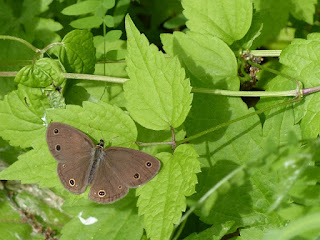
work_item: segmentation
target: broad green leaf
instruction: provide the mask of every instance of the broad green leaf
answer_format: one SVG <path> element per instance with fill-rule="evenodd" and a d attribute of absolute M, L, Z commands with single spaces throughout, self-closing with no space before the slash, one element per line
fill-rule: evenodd
<path fill-rule="evenodd" d="M 320 77 L 319 73 L 320 65 L 319 63 L 320 57 L 319 51 L 320 47 L 320 34 L 309 34 L 307 40 L 299 39 L 294 40 L 287 48 L 282 51 L 280 58 L 280 62 L 286 66 L 288 71 L 291 76 L 296 77 L 297 80 L 301 80 L 305 88 L 309 88 L 319 86 L 319 81 Z M 314 93 L 311 95 L 305 96 L 302 101 L 295 105 L 295 123 L 301 121 L 300 124 L 303 138 L 313 138 L 320 134 L 320 113 L 317 106 L 319 105 L 320 97 L 320 93 Z"/>
<path fill-rule="evenodd" d="M 290 1 L 286 0 L 267 0 L 269 1 L 261 0 L 253 0 L 254 8 L 257 14 L 261 20 L 263 27 L 260 34 L 253 42 L 251 49 L 257 48 L 264 44 L 266 44 L 275 39 L 278 35 L 281 29 L 287 26 L 287 22 L 289 17 L 290 5 Z"/>
<path fill-rule="evenodd" d="M 22 68 L 18 73 L 15 78 L 15 82 L 16 82 L 29 87 L 46 87 L 52 84 L 55 86 L 61 85 L 64 80 L 63 71 L 62 66 L 56 61 L 49 58 L 43 58 L 36 61 L 35 65 L 29 65 Z"/>
<path fill-rule="evenodd" d="M 95 11 L 96 9 L 101 7 L 101 1 L 97 1 L 92 0 L 88 1 L 85 1 L 79 2 L 75 4 L 69 6 L 65 8 L 60 12 L 65 15 L 69 15 L 73 16 L 76 15 L 80 15 L 90 13 Z"/>
<path fill-rule="evenodd" d="M 59 56 L 60 60 L 67 71 L 68 72 L 82 73 L 86 73 L 90 74 L 94 72 L 95 60 L 95 48 L 93 42 L 93 38 L 91 33 L 85 30 L 75 30 L 68 33 L 64 38 L 62 42 L 64 46 L 60 48 Z"/>
<path fill-rule="evenodd" d="M 45 115 L 45 109 L 50 106 L 47 98 L 39 88 L 30 88 L 20 85 L 18 89 L 5 96 L 5 98 L 0 103 L 0 134 L 2 138 L 10 142 L 11 146 L 19 146 L 22 148 L 26 148 L 30 147 L 33 140 L 37 139 L 39 135 L 44 134 L 44 123 L 42 119 Z"/>
<path fill-rule="evenodd" d="M 242 47 L 242 49 L 251 49 L 252 46 L 256 38 L 258 38 L 261 34 L 263 28 L 263 24 L 261 19 L 260 18 L 260 14 L 255 13 L 253 16 L 252 23 L 249 30 L 245 36 L 240 40 L 235 43 L 236 46 L 241 45 Z"/>
<path fill-rule="evenodd" d="M 202 197 L 210 189 L 222 179 L 234 170 L 249 161 L 253 161 L 263 154 L 263 142 L 261 124 L 258 116 L 254 115 L 241 121 L 236 122 L 224 128 L 206 135 L 192 142 L 199 154 L 202 165 L 201 173 L 198 174 L 199 182 L 196 189 L 196 193 L 192 198 L 196 201 Z M 253 177 L 247 180 L 247 177 L 240 174 L 233 178 L 231 182 L 226 183 L 208 199 L 202 209 L 195 211 L 201 220 L 208 224 L 220 225 L 228 221 L 235 221 L 235 227 L 248 226 L 261 223 L 267 220 L 271 224 L 279 224 L 279 218 L 274 214 L 266 216 L 272 198 L 269 193 L 275 191 L 274 187 L 274 183 L 277 179 L 277 173 L 267 173 L 262 169 Z M 212 96 L 201 94 L 195 94 L 192 109 L 186 121 L 186 128 L 187 136 L 191 137 L 195 134 L 221 124 L 253 112 L 253 109 L 248 109 L 241 99 L 218 96 Z"/>
<path fill-rule="evenodd" d="M 288 143 L 293 133 L 299 141 L 301 138 L 301 132 L 300 125 L 296 124 L 294 113 L 295 108 L 292 103 L 283 107 L 276 107 L 273 109 L 264 113 L 266 118 L 263 127 L 263 135 L 267 144 L 271 144 L 277 148 Z M 268 84 L 263 88 L 267 91 L 282 91 L 291 90 L 296 88 L 295 83 L 287 79 L 280 76 L 278 76 L 268 81 Z M 273 105 L 279 104 L 285 101 L 290 100 L 288 98 L 279 100 L 276 98 L 261 98 L 259 102 L 256 106 L 256 108 L 261 109 Z"/>
<path fill-rule="evenodd" d="M 250 27 L 252 18 L 252 2 L 248 0 L 201 0 L 197 1 L 187 0 L 183 0 L 182 3 L 184 9 L 183 13 L 188 20 L 187 23 L 187 27 L 192 31 L 211 35 L 219 38 L 230 45 L 235 41 L 241 39 L 246 34 Z"/>
<path fill-rule="evenodd" d="M 186 34 L 179 32 L 175 32 L 173 35 L 165 34 L 160 37 L 164 45 L 164 48 L 169 55 L 178 57 L 180 61 L 185 68 L 192 82 L 192 87 L 205 87 L 223 89 L 238 90 L 240 83 L 237 74 L 238 68 L 235 56 L 231 49 L 221 39 L 209 35 L 190 32 Z"/>
<path fill-rule="evenodd" d="M 102 24 L 103 20 L 101 17 L 97 16 L 90 16 L 88 17 L 80 18 L 71 22 L 70 25 L 75 28 L 84 29 L 97 28 Z"/>
<path fill-rule="evenodd" d="M 162 53 L 153 45 L 149 45 L 148 41 L 144 35 L 140 35 L 129 16 L 126 17 L 126 28 L 128 40 L 128 54 L 126 60 L 128 68 L 127 70 L 130 78 L 124 85 L 125 97 L 127 101 L 127 108 L 134 120 L 143 126 L 155 130 L 162 130 L 167 129 L 171 126 L 175 128 L 179 127 L 184 121 L 189 111 L 192 99 L 191 88 L 189 80 L 185 78 L 185 73 L 177 58 L 170 59 L 166 59 Z"/>
<path fill-rule="evenodd" d="M 46 119 L 48 123 L 53 122 L 63 122 L 77 128 L 90 136 L 94 142 L 98 143 L 101 138 L 107 142 L 111 141 L 113 145 L 120 146 L 135 146 L 134 142 L 136 141 L 137 135 L 137 131 L 134 123 L 130 117 L 119 108 L 102 102 L 97 103 L 89 102 L 82 102 L 83 107 L 68 104 L 66 109 L 48 109 L 47 112 Z"/>
<path fill-rule="evenodd" d="M 66 239 L 105 239 L 107 235 L 107 240 L 121 240 L 125 239 L 136 240 L 140 240 L 143 232 L 143 227 L 141 219 L 139 219 L 136 206 L 135 208 L 136 203 L 134 195 L 130 193 L 125 198 L 115 203 L 107 205 L 99 204 L 83 200 L 79 201 L 77 205 L 68 205 L 68 201 L 64 206 L 65 210 L 75 216 L 69 223 L 65 225 L 62 231 L 62 235 L 61 240 Z"/>
<path fill-rule="evenodd" d="M 230 221 L 223 224 L 220 226 L 215 226 L 215 225 L 199 233 L 194 233 L 190 235 L 186 238 L 183 239 L 185 240 L 200 240 L 204 239 L 209 240 L 220 240 L 229 232 L 232 227 L 234 223 L 235 222 Z"/>
<path fill-rule="evenodd" d="M 11 165 L 7 168 L 0 172 L 0 180 L 20 180 L 22 184 L 28 184 L 39 183 L 39 187 L 53 187 L 61 184 L 57 176 L 56 170 L 57 162 L 53 160 L 45 141 L 45 128 L 42 128 L 42 132 L 38 136 L 37 142 L 32 145 L 33 149 L 19 156 L 17 161 Z"/>
<path fill-rule="evenodd" d="M 9 78 L 5 77 L 7 78 L 0 78 L 0 100 L 3 100 L 4 96 L 15 90 L 16 90 L 16 83 L 14 82 L 14 78 Z"/>
<path fill-rule="evenodd" d="M 311 25 L 313 25 L 313 16 L 315 13 L 315 4 L 317 4 L 317 0 L 290 0 L 291 4 L 290 5 L 290 13 L 297 19 L 302 20 L 306 22 Z"/>
<path fill-rule="evenodd" d="M 152 240 L 161 239 L 169 239 L 173 229 L 174 224 L 178 223 L 181 217 L 181 212 L 186 210 L 186 196 L 190 196 L 194 193 L 197 182 L 197 178 L 196 173 L 200 172 L 200 165 L 197 159 L 198 155 L 194 148 L 189 145 L 180 145 L 175 151 L 173 156 L 168 153 L 161 153 L 157 155 L 157 158 L 161 160 L 162 166 L 157 176 L 147 184 L 137 189 L 137 195 L 139 195 L 138 203 L 139 211 L 139 215 L 143 215 L 144 219 L 144 225 L 148 237 Z"/>
<path fill-rule="evenodd" d="M 1 138 L 0 139 L 0 161 L 2 161 L 8 164 L 11 164 L 16 161 L 19 155 L 23 153 L 23 151 L 19 148 L 12 147 L 9 143 Z M 0 168 L 1 170 L 1 166 Z"/>

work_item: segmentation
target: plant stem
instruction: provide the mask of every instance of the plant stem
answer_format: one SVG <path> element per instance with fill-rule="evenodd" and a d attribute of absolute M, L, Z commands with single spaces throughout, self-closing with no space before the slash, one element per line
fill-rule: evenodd
<path fill-rule="evenodd" d="M 249 53 L 255 56 L 262 57 L 279 57 L 282 51 L 283 50 L 253 50 L 249 51 Z"/>
<path fill-rule="evenodd" d="M 125 78 L 120 78 L 97 75 L 83 74 L 68 73 L 64 73 L 64 77 L 67 78 L 75 79 L 90 80 L 103 81 L 113 83 L 118 83 L 122 84 L 128 80 L 130 80 Z"/>
<path fill-rule="evenodd" d="M 211 128 L 199 133 L 192 136 L 176 142 L 177 145 L 190 141 L 203 136 L 209 133 L 211 133 L 220 129 L 228 126 L 234 123 L 242 120 L 247 118 L 261 113 L 268 110 L 274 109 L 274 108 L 289 104 L 299 101 L 300 101 L 301 98 L 297 97 L 281 103 L 278 103 L 270 106 L 256 111 L 245 115 L 230 121 L 223 123 L 212 128 Z"/>
<path fill-rule="evenodd" d="M 264 91 L 233 91 L 217 89 L 196 88 L 195 88 L 192 88 L 191 92 L 200 93 L 206 93 L 210 94 L 226 96 L 243 97 L 274 97 L 297 96 L 297 90 L 281 91 L 272 91 L 268 92 Z"/>
<path fill-rule="evenodd" d="M 38 52 L 39 50 L 39 49 L 35 47 L 31 44 L 25 40 L 17 37 L 5 35 L 0 35 L 0 39 L 5 40 L 10 40 L 17 41 L 25 45 L 29 48 L 33 50 L 31 51 Z"/>

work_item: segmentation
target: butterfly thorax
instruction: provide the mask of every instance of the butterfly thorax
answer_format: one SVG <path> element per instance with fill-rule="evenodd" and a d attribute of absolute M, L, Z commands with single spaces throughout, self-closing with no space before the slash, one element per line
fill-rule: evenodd
<path fill-rule="evenodd" d="M 93 181 L 96 170 L 100 163 L 100 162 L 104 161 L 105 157 L 104 145 L 104 141 L 102 140 L 100 140 L 100 141 L 92 151 L 92 165 L 88 180 L 88 184 L 91 185 L 92 181 Z"/>

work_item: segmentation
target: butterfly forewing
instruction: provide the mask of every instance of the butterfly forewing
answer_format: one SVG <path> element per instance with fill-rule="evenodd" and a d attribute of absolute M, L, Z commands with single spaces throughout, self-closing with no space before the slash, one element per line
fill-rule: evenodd
<path fill-rule="evenodd" d="M 132 149 L 119 147 L 111 147 L 106 149 L 105 150 L 106 154 L 105 158 L 107 163 L 111 166 L 111 170 L 117 175 L 121 182 L 122 182 L 128 187 L 137 187 L 147 182 L 151 179 L 156 175 L 160 168 L 160 161 L 156 158 L 146 153 Z"/>
<path fill-rule="evenodd" d="M 51 123 L 48 127 L 46 137 L 50 152 L 59 163 L 57 168 L 57 172 L 61 182 L 66 189 L 74 193 L 80 193 L 84 192 L 88 184 L 88 180 L 93 160 L 93 155 L 95 146 L 91 139 L 86 135 L 77 129 L 62 123 Z"/>

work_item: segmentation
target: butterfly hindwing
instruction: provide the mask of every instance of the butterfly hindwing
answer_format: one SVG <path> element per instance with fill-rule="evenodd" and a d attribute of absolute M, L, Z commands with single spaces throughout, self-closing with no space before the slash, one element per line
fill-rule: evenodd
<path fill-rule="evenodd" d="M 111 203 L 120 199 L 124 197 L 128 193 L 128 189 L 120 180 L 111 169 L 110 165 L 103 158 L 99 163 L 95 172 L 91 186 L 89 197 L 90 199 L 99 203 Z"/>

